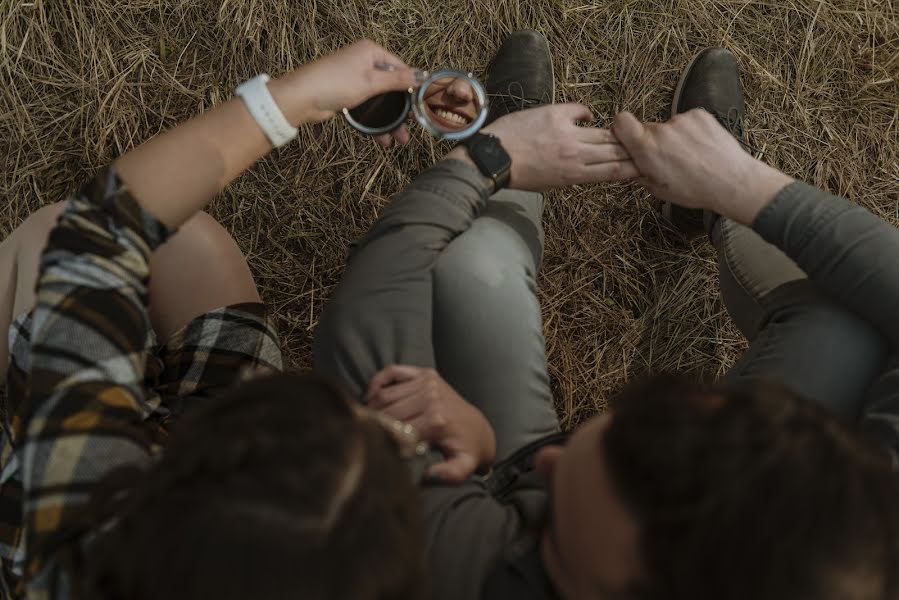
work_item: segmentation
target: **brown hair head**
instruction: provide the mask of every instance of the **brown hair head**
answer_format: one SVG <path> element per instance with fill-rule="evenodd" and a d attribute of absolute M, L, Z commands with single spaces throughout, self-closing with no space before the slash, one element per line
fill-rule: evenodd
<path fill-rule="evenodd" d="M 704 388 L 674 378 L 660 377 L 635 385 L 616 400 L 611 424 L 602 440 L 604 455 L 617 490 L 639 518 L 645 575 L 632 594 L 638 598 L 676 600 L 711 598 L 718 600 L 759 600 L 896 599 L 899 593 L 899 487 L 889 459 L 812 402 L 800 398 L 778 385 L 762 384 L 747 388 L 722 387 Z"/>
<path fill-rule="evenodd" d="M 114 516 L 90 548 L 82 593 L 85 598 L 169 599 L 206 598 L 226 599 L 265 598 L 396 600 L 422 597 L 424 555 L 417 491 L 392 439 L 376 421 L 358 417 L 344 393 L 316 376 L 284 374 L 247 382 L 181 422 L 172 436 L 159 463 L 146 473 L 125 499 L 105 503 L 105 514 Z"/>

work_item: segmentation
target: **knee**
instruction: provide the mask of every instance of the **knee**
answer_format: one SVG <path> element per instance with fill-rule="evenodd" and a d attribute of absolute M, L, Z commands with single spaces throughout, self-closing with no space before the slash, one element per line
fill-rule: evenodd
<path fill-rule="evenodd" d="M 202 260 L 214 260 L 228 255 L 235 245 L 233 238 L 212 216 L 205 212 L 200 211 L 183 224 L 178 231 L 169 241 L 167 245 L 179 247 L 183 250 L 189 248 L 194 256 Z"/>
<path fill-rule="evenodd" d="M 161 339 L 167 339 L 171 334 L 194 318 L 208 311 L 230 305 L 259 302 L 260 298 L 251 273 L 242 253 L 230 235 L 207 213 L 198 213 L 183 225 L 175 235 L 155 252 L 150 260 L 150 315 L 154 328 Z"/>
<path fill-rule="evenodd" d="M 30 216 L 29 219 L 34 218 L 44 225 L 47 225 L 52 228 L 63 211 L 66 205 L 66 201 L 61 201 L 42 207 Z"/>
<path fill-rule="evenodd" d="M 67 202 L 63 201 L 44 206 L 29 215 L 21 226 L 22 236 L 21 244 L 28 244 L 40 240 L 40 249 L 42 250 L 45 245 L 50 232 L 55 226 L 59 217 L 65 208 Z"/>
<path fill-rule="evenodd" d="M 868 322 L 841 306 L 827 302 L 820 302 L 803 307 L 794 324 L 800 331 L 805 340 L 803 351 L 816 358 L 816 369 L 836 368 L 842 383 L 832 381 L 829 385 L 834 388 L 844 387 L 843 396 L 856 398 L 860 396 L 882 370 L 888 358 L 889 347 L 885 338 Z M 822 382 L 834 378 L 822 375 Z"/>
<path fill-rule="evenodd" d="M 478 231 L 476 235 L 467 235 L 452 242 L 437 260 L 434 266 L 434 275 L 435 287 L 443 293 L 449 291 L 463 294 L 472 293 L 478 290 L 485 293 L 493 293 L 497 290 L 513 287 L 519 289 L 520 284 L 534 281 L 536 268 L 531 254 L 522 239 L 513 233 L 493 228 L 490 233 L 496 232 L 494 236 L 483 235 L 485 231 Z"/>
<path fill-rule="evenodd" d="M 216 273 L 229 273 L 236 267 L 245 267 L 245 259 L 233 238 L 212 216 L 204 212 L 199 212 L 181 226 L 177 232 L 162 246 L 156 251 L 151 260 L 151 270 L 160 274 L 168 273 L 172 270 L 187 271 L 194 271 L 196 275 L 210 276 Z"/>
<path fill-rule="evenodd" d="M 846 356 L 846 361 L 858 361 L 868 363 L 880 363 L 886 360 L 888 348 L 886 339 L 868 322 L 841 306 L 829 303 L 818 303 L 804 309 L 806 323 L 815 323 L 809 330 L 810 337 L 814 343 L 831 348 Z"/>
<path fill-rule="evenodd" d="M 517 305 L 533 297 L 536 292 L 535 268 L 530 261 L 524 258 L 526 251 L 504 252 L 502 248 L 486 244 L 452 248 L 440 256 L 433 269 L 434 305 L 442 309 L 467 304 L 476 299 L 480 302 L 498 303 L 502 305 Z"/>

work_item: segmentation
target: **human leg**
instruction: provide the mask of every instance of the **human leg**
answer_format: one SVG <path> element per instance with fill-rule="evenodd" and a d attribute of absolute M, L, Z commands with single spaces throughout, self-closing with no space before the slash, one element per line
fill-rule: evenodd
<path fill-rule="evenodd" d="M 201 212 L 189 221 L 163 246 L 150 258 L 149 310 L 152 324 L 158 339 L 164 341 L 173 333 L 201 314 L 226 305 L 261 302 L 245 259 L 233 239 L 210 215 Z M 4 333 L 16 318 L 30 311 L 35 303 L 35 289 L 41 256 L 49 234 L 64 206 L 62 202 L 38 209 L 0 245 L 0 280 L 9 280 L 0 308 Z M 0 348 L 3 358 L 8 357 L 8 341 L 4 335 Z"/>
<path fill-rule="evenodd" d="M 462 214 L 466 220 L 459 222 L 432 213 L 456 194 L 467 209 L 471 208 L 470 189 L 459 185 L 460 167 L 443 164 L 426 171 L 389 205 L 349 261 L 341 283 L 335 291 L 319 323 L 315 343 L 315 368 L 342 381 L 358 397 L 373 374 L 393 362 L 439 368 L 445 378 L 444 366 L 454 375 L 450 383 L 468 390 L 480 373 L 465 374 L 465 362 L 451 354 L 479 352 L 472 344 L 457 343 L 444 324 L 457 323 L 466 310 L 465 303 L 440 301 L 442 316 L 438 322 L 434 312 L 438 307 L 435 290 L 446 291 L 452 278 L 467 273 L 460 265 L 468 251 L 483 250 L 498 264 L 518 265 L 519 275 L 507 285 L 526 291 L 522 304 L 534 297 L 527 289 L 523 255 L 529 256 L 531 274 L 536 269 L 542 242 L 539 219 L 542 201 L 539 195 L 508 192 L 497 194 L 488 204 L 475 204 L 476 212 Z M 487 90 L 492 102 L 488 122 L 514 111 L 551 102 L 554 93 L 551 58 L 547 41 L 534 31 L 513 32 L 499 50 L 488 71 Z M 538 307 L 524 306 L 523 315 L 537 314 L 527 329 L 538 329 L 528 340 L 540 347 L 532 356 L 543 356 Z M 498 230 L 497 246 L 503 253 L 502 260 L 493 255 L 489 231 Z M 533 383 L 542 390 L 533 396 L 548 397 L 548 383 Z M 434 355 L 438 332 L 441 339 L 439 361 Z M 500 302 L 511 290 L 505 289 L 494 293 Z M 438 264 L 443 275 L 440 282 L 434 281 Z M 527 234 L 515 233 L 516 228 L 531 229 Z M 533 364 L 546 362 L 542 357 Z"/>
<path fill-rule="evenodd" d="M 721 296 L 729 313 L 751 345 L 726 376 L 726 380 L 737 383 L 763 379 L 778 381 L 799 394 L 815 400 L 847 422 L 854 423 L 858 419 L 868 388 L 883 368 L 887 352 L 886 341 L 866 321 L 825 297 L 798 266 L 777 248 L 766 242 L 750 228 L 722 218 L 717 220 L 712 232 L 712 240 L 718 253 Z"/>
<path fill-rule="evenodd" d="M 313 346 L 315 367 L 318 372 L 341 383 L 354 398 L 361 398 L 371 378 L 385 366 L 400 364 L 433 368 L 435 364 L 432 336 L 433 285 L 432 268 L 439 255 L 453 239 L 468 229 L 486 205 L 488 191 L 479 175 L 466 165 L 456 161 L 442 161 L 416 177 L 406 190 L 396 195 L 382 211 L 377 221 L 353 250 L 339 285 L 332 293 L 316 329 Z"/>
<path fill-rule="evenodd" d="M 523 445 L 558 430 L 558 421 L 553 405 L 547 369 L 540 307 L 536 294 L 536 274 L 542 254 L 542 195 L 532 193 L 505 191 L 492 197 L 482 215 L 444 250 L 434 266 L 433 340 L 438 371 L 462 397 L 479 408 L 494 428 L 497 440 L 497 457 L 501 459 Z"/>
<path fill-rule="evenodd" d="M 151 322 L 159 340 L 164 342 L 174 333 L 196 317 L 225 306 L 248 303 L 260 303 L 261 299 L 244 256 L 234 240 L 216 220 L 205 212 L 200 212 L 182 226 L 177 233 L 150 258 L 151 279 L 149 289 Z"/>
<path fill-rule="evenodd" d="M 558 419 L 553 406 L 546 361 L 541 312 L 536 293 L 536 276 L 543 254 L 542 195 L 505 189 L 491 198 L 483 212 L 470 228 L 447 247 L 434 266 L 434 343 L 438 371 L 462 396 L 480 409 L 491 423 L 497 436 L 497 455 L 500 459 L 531 441 L 558 430 Z M 491 100 L 490 121 L 509 113 L 553 102 L 555 91 L 551 51 L 548 41 L 536 31 L 524 30 L 513 32 L 501 45 L 488 68 L 487 90 Z"/>
<path fill-rule="evenodd" d="M 760 300 L 764 310 L 762 324 L 747 350 L 725 377 L 727 381 L 738 383 L 763 379 L 780 382 L 796 393 L 816 401 L 848 423 L 857 423 L 869 387 L 882 370 L 887 356 L 887 342 L 866 322 L 844 308 L 820 296 L 807 280 L 781 286 Z"/>
<path fill-rule="evenodd" d="M 857 419 L 867 389 L 880 371 L 886 358 L 885 340 L 864 320 L 826 298 L 788 257 L 749 228 L 711 214 L 679 209 L 667 204 L 669 217 L 683 229 L 705 229 L 710 232 L 719 257 L 721 294 L 729 312 L 752 346 L 727 375 L 727 380 L 736 382 L 759 379 L 772 379 L 787 385 L 795 392 L 818 401 L 836 414 L 849 421 Z M 724 48 L 712 48 L 701 51 L 684 72 L 674 96 L 671 116 L 700 107 L 712 114 L 748 149 L 743 126 L 745 107 L 736 58 Z"/>

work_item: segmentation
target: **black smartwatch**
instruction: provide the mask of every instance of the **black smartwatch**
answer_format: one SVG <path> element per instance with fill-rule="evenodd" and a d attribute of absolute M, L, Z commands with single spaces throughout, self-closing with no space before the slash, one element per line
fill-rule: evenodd
<path fill-rule="evenodd" d="M 509 184 L 512 162 L 510 157 L 496 136 L 482 133 L 476 133 L 463 141 L 463 145 L 467 148 L 469 155 L 482 174 L 493 180 L 496 192 Z"/>

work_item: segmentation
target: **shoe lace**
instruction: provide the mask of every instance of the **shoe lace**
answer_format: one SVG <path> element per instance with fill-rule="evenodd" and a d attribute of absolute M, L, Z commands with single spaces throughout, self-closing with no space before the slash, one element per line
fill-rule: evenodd
<path fill-rule="evenodd" d="M 536 98 L 525 97 L 523 87 L 517 82 L 510 83 L 505 93 L 499 93 L 489 94 L 489 99 L 492 106 L 502 107 L 503 111 L 507 113 L 534 107 L 548 103 L 545 100 Z"/>
<path fill-rule="evenodd" d="M 759 150 L 749 143 L 746 136 L 743 117 L 736 107 L 731 107 L 726 115 L 716 111 L 712 112 L 713 116 L 728 130 L 749 153 L 754 155 L 759 154 Z"/>

